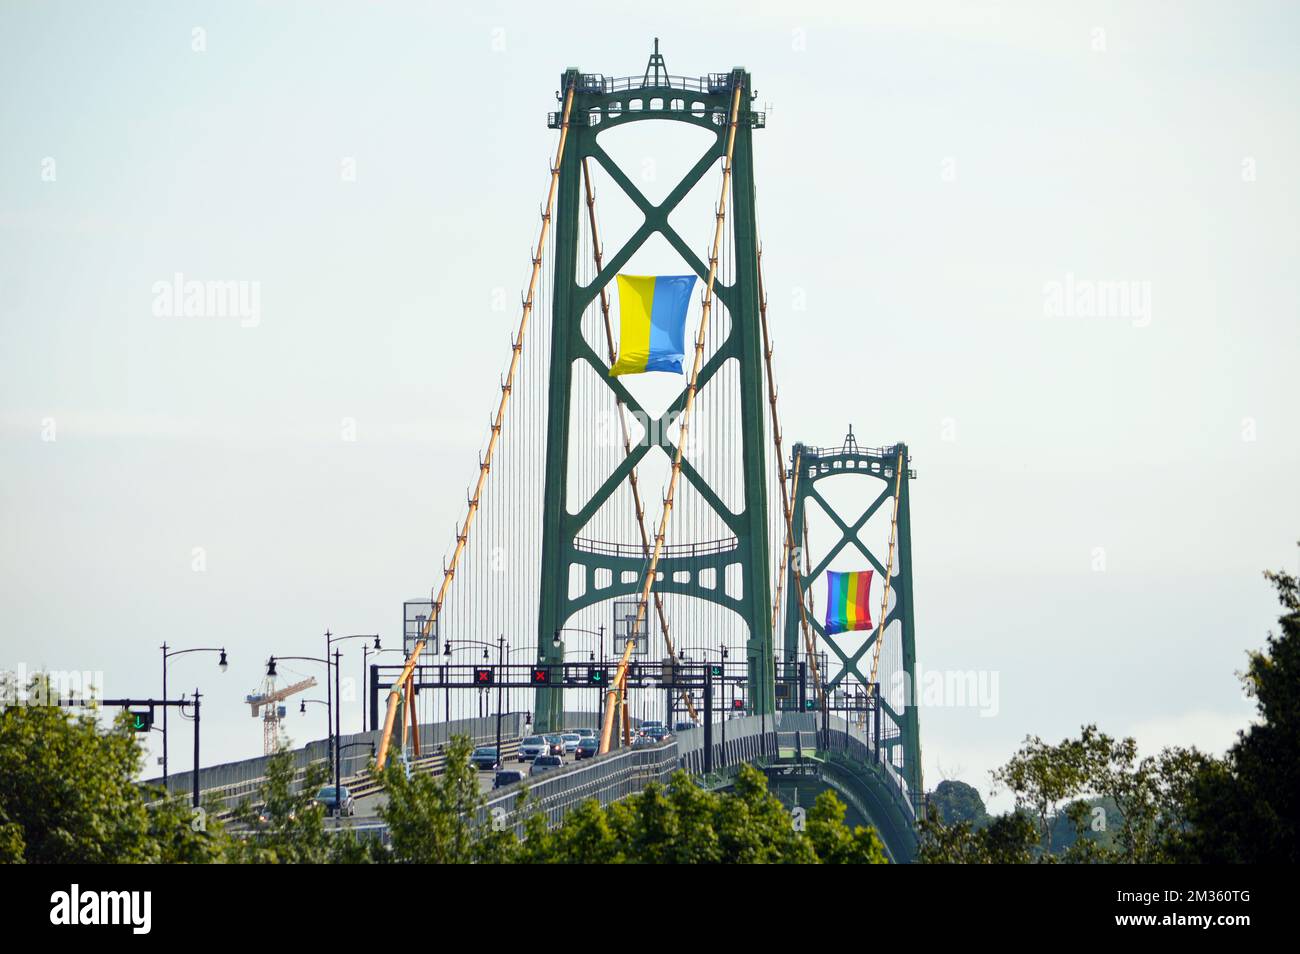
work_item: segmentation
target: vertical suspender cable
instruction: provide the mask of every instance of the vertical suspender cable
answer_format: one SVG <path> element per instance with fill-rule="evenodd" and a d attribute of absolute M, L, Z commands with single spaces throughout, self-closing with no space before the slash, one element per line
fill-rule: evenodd
<path fill-rule="evenodd" d="M 603 269 L 603 250 L 600 242 L 595 212 L 595 199 L 587 158 L 582 158 L 582 169 L 592 248 L 592 256 L 597 274 Z M 635 467 L 629 473 L 628 479 L 644 558 L 649 560 L 651 556 L 650 536 L 645 521 L 645 515 Z M 599 296 L 609 360 L 613 363 L 616 357 L 616 350 L 613 336 L 608 292 L 606 287 L 602 287 Z M 656 591 L 653 595 L 661 631 L 669 656 L 676 661 L 676 651 L 671 637 L 661 594 Z M 625 455 L 631 457 L 631 439 L 623 403 L 615 397 L 616 404 L 623 441 Z M 683 691 L 682 695 L 693 719 L 697 716 L 689 692 Z"/>
<path fill-rule="evenodd" d="M 876 684 L 885 624 L 885 615 L 887 610 L 894 559 L 896 539 L 896 528 L 899 510 L 902 470 L 906 464 L 903 453 L 900 449 L 896 465 L 894 497 L 890 534 L 888 558 L 875 644 L 873 648 L 873 659 L 871 673 L 871 683 Z"/>
<path fill-rule="evenodd" d="M 697 332 L 692 370 L 682 414 L 679 418 L 678 442 L 654 547 L 644 580 L 632 635 L 637 631 L 645 615 L 662 550 L 689 431 L 690 416 L 693 409 L 698 377 L 702 363 L 717 271 L 732 169 L 734 144 L 741 100 L 742 84 L 739 74 L 733 74 L 733 93 L 719 202 L 716 211 L 715 230 L 700 324 Z M 612 687 L 608 699 L 606 719 L 603 726 L 599 753 L 605 753 L 609 750 L 613 705 L 617 694 Z M 625 683 L 627 667 L 635 641 L 628 639 L 615 678 L 615 685 Z"/>
<path fill-rule="evenodd" d="M 465 519 L 457 535 L 457 544 L 450 563 L 444 570 L 444 575 L 437 598 L 399 678 L 389 694 L 387 710 L 376 760 L 377 771 L 385 765 L 400 696 L 397 686 L 405 684 L 409 693 L 413 688 L 412 675 L 420 655 L 438 617 L 472 528 L 491 463 L 499 438 L 515 375 L 519 365 L 525 336 L 533 308 L 534 297 L 542 264 L 542 257 L 549 230 L 564 150 L 567 140 L 574 90 L 571 84 L 566 92 L 560 133 L 537 244 L 533 257 L 527 297 L 524 303 L 517 333 L 513 341 L 510 365 L 502 390 L 485 458 L 481 462 L 476 489 L 469 503 Z"/>
<path fill-rule="evenodd" d="M 795 588 L 788 597 L 798 601 L 802 631 L 808 663 L 814 678 L 814 687 L 822 707 L 826 705 L 826 695 L 823 687 L 803 594 L 802 579 L 794 552 L 797 542 L 792 520 L 792 498 L 785 479 L 783 444 L 777 406 L 777 394 L 771 361 L 773 350 L 769 336 L 766 307 L 767 302 L 762 269 L 762 249 L 760 244 L 757 255 L 760 312 L 772 429 L 777 465 L 780 472 L 780 486 L 784 519 L 786 546 L 786 559 L 791 561 L 794 570 Z M 780 600 L 781 581 L 784 576 L 784 565 L 777 581 L 777 593 L 773 624 Z M 798 454 L 794 463 L 794 480 L 798 480 L 801 458 Z"/>

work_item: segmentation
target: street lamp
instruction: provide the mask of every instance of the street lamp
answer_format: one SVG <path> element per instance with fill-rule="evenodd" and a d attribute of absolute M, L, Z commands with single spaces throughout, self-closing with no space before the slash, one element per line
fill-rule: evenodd
<path fill-rule="evenodd" d="M 482 647 L 482 659 L 485 661 L 489 659 L 489 650 L 493 645 L 482 641 L 467 639 L 458 639 L 457 642 L 470 646 Z M 444 656 L 450 657 L 454 651 L 452 644 L 453 640 L 449 639 L 444 643 Z M 483 702 L 483 691 L 480 689 L 480 718 L 484 718 L 486 714 Z M 498 749 L 499 751 L 500 717 L 500 713 L 498 713 Z M 499 686 L 498 697 L 498 707 L 500 710 L 500 695 L 501 691 Z M 503 635 L 499 637 L 499 641 L 505 640 Z M 502 662 L 499 658 L 498 665 Z"/>
<path fill-rule="evenodd" d="M 330 662 L 328 658 L 301 656 L 279 656 L 271 655 L 268 660 L 266 676 L 274 679 L 277 675 L 276 664 L 277 660 L 287 660 L 308 661 L 322 664 L 326 666 L 326 682 L 327 688 L 329 683 Z M 327 694 L 326 706 L 327 710 L 327 744 L 330 749 L 334 748 L 335 740 L 332 733 L 333 720 L 331 716 L 332 704 Z"/>
<path fill-rule="evenodd" d="M 561 632 L 578 632 L 598 637 L 599 655 L 599 663 L 603 666 L 605 661 L 604 646 L 604 636 L 606 627 L 602 624 L 595 630 L 578 627 L 563 627 L 556 630 L 553 637 L 552 647 L 558 650 L 563 643 Z M 597 687 L 597 722 L 603 722 L 603 711 L 605 695 L 603 687 Z M 589 656 L 589 661 L 596 662 L 596 655 L 594 651 Z"/>
<path fill-rule="evenodd" d="M 339 660 L 341 655 L 340 651 L 335 650 L 334 658 L 335 674 L 334 699 L 335 703 L 333 717 L 334 753 L 335 781 L 336 789 L 339 784 L 340 758 L 337 748 L 341 732 L 341 696 L 339 690 L 340 675 L 338 670 Z M 327 628 L 325 632 L 326 648 L 326 658 L 330 656 L 330 647 L 333 643 L 353 639 L 374 639 L 373 647 L 378 651 L 381 647 L 379 634 L 358 634 L 343 636 L 332 635 Z M 327 678 L 327 700 L 331 697 Z"/>
<path fill-rule="evenodd" d="M 364 697 L 362 708 L 363 712 L 363 732 L 368 730 L 369 704 L 371 700 L 371 687 L 369 681 L 370 671 L 368 661 L 368 656 L 386 653 L 405 653 L 403 649 L 389 648 L 378 648 L 372 649 L 368 646 L 363 645 L 363 678 L 362 682 Z M 376 636 L 376 648 L 378 645 L 378 640 Z"/>
<path fill-rule="evenodd" d="M 168 661 L 171 657 L 196 652 L 212 652 L 219 653 L 218 670 L 224 674 L 228 668 L 227 655 L 224 648 L 212 648 L 204 647 L 180 650 L 169 650 L 169 646 L 164 642 L 161 647 L 163 658 L 163 699 L 167 700 L 167 681 Z M 163 752 L 162 756 L 163 774 L 163 784 L 166 789 L 169 775 L 168 750 L 168 706 L 163 706 Z"/>

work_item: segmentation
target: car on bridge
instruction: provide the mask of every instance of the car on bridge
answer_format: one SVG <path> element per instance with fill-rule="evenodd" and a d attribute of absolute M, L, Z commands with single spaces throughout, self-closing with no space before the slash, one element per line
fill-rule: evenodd
<path fill-rule="evenodd" d="M 544 738 L 549 746 L 549 754 L 553 755 L 564 756 L 566 752 L 563 736 L 557 733 L 544 735 Z"/>
<path fill-rule="evenodd" d="M 523 739 L 518 750 L 518 762 L 531 761 L 540 756 L 550 754 L 550 745 L 543 736 L 528 736 Z"/>
<path fill-rule="evenodd" d="M 653 739 L 656 743 L 661 741 L 665 741 L 671 738 L 671 734 L 667 728 L 661 724 L 657 724 L 644 729 L 643 736 Z"/>
<path fill-rule="evenodd" d="M 348 789 L 344 785 L 337 788 L 331 785 L 322 787 L 316 795 L 316 801 L 325 807 L 328 813 L 332 815 L 345 816 L 355 816 L 355 800 Z"/>
<path fill-rule="evenodd" d="M 551 770 L 562 767 L 564 763 L 562 758 L 557 755 L 538 755 L 534 760 L 529 772 L 530 776 L 538 775 Z"/>
<path fill-rule="evenodd" d="M 480 770 L 491 770 L 496 768 L 502 763 L 497 747 L 493 746 L 481 746 L 474 749 L 470 759 L 471 763 Z"/>
<path fill-rule="evenodd" d="M 269 825 L 274 820 L 265 802 L 260 802 L 251 806 L 248 811 L 248 822 L 255 827 L 261 827 Z M 296 821 L 296 812 L 291 808 L 284 817 L 289 821 Z"/>
<path fill-rule="evenodd" d="M 588 737 L 583 737 L 577 746 L 574 752 L 575 760 L 579 760 L 593 757 L 598 754 L 599 748 L 599 739 L 594 736 Z"/>
<path fill-rule="evenodd" d="M 499 789 L 520 782 L 525 778 L 524 772 L 517 769 L 501 769 L 496 772 L 494 779 L 493 789 Z"/>
<path fill-rule="evenodd" d="M 680 732 L 692 730 L 698 727 L 695 722 L 677 722 L 674 726 L 674 732 Z"/>
<path fill-rule="evenodd" d="M 575 752 L 578 745 L 583 737 L 575 733 L 565 733 L 561 735 L 564 745 L 564 754 L 571 754 Z"/>
<path fill-rule="evenodd" d="M 596 730 L 591 728 L 577 728 L 569 730 L 569 731 L 578 735 L 583 738 L 595 738 L 599 735 Z"/>

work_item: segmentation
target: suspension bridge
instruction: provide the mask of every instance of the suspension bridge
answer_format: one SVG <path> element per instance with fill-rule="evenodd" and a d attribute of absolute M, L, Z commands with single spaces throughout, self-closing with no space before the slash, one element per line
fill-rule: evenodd
<path fill-rule="evenodd" d="M 567 69 L 546 120 L 556 139 L 525 288 L 472 481 L 430 596 L 404 605 L 404 663 L 369 667 L 371 741 L 380 767 L 395 755 L 415 766 L 434 757 L 429 726 L 474 725 L 476 742 L 493 738 L 492 713 L 510 712 L 506 734 L 558 731 L 582 718 L 599 727 L 599 756 L 547 775 L 531 788 L 557 819 L 578 797 L 618 798 L 681 766 L 717 786 L 743 761 L 763 767 L 779 792 L 833 786 L 859 818 L 877 827 L 895 859 L 910 858 L 922 788 L 918 715 L 910 693 L 916 658 L 910 534 L 910 459 L 906 445 L 860 446 L 852 431 L 834 446 L 785 441 L 771 332 L 783 317 L 769 309 L 756 203 L 755 138 L 766 126 L 745 68 L 694 76 L 670 74 L 657 42 L 642 73 L 616 77 Z M 696 276 L 680 374 L 611 374 L 622 344 L 616 276 L 681 273 Z M 699 152 L 661 198 L 652 201 L 619 145 L 629 137 L 651 154 L 684 127 Z M 858 574 L 858 618 L 848 629 L 827 624 L 828 575 L 838 571 Z M 678 730 L 672 741 L 656 747 L 631 747 L 634 725 L 653 719 Z"/>

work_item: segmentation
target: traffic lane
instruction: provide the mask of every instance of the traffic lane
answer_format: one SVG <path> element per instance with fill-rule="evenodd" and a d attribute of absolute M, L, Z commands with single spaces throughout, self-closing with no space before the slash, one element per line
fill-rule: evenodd
<path fill-rule="evenodd" d="M 356 800 L 356 811 L 353 820 L 372 819 L 377 816 L 379 808 L 387 803 L 386 793 L 381 790 Z M 494 790 L 495 770 L 477 770 L 477 778 L 480 794 L 489 794 Z M 515 769 L 524 773 L 526 781 L 531 767 L 531 761 L 520 762 L 515 758 L 510 758 L 501 764 L 503 769 Z M 564 761 L 566 765 L 577 761 L 573 753 L 564 755 Z M 338 819 L 330 819 L 337 828 Z M 345 826 L 348 818 L 341 820 Z"/>

